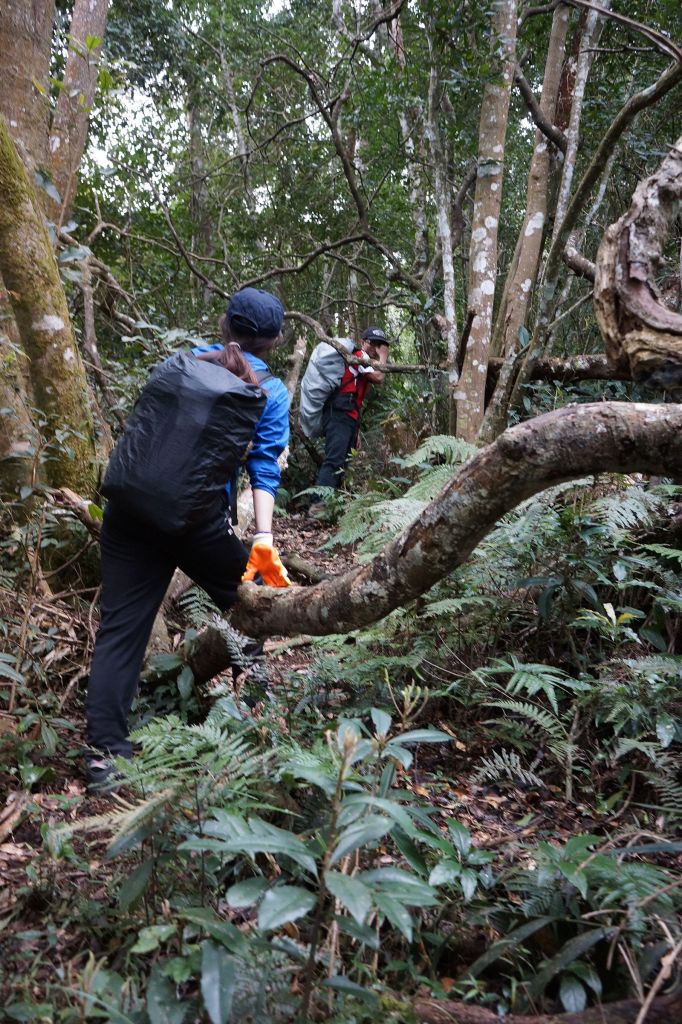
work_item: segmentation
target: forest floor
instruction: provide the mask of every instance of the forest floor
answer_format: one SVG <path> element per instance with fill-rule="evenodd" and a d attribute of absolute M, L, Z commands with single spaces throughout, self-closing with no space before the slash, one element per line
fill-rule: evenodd
<path fill-rule="evenodd" d="M 13 979 L 21 979 L 28 968 L 36 971 L 35 994 L 39 996 L 42 972 L 56 972 L 68 980 L 70 966 L 82 956 L 84 937 L 77 918 L 68 912 L 69 894 L 96 902 L 110 900 L 109 883 L 113 865 L 107 858 L 107 835 L 76 838 L 73 843 L 82 861 L 53 860 L 45 846 L 46 834 L 60 824 L 77 822 L 103 814 L 126 799 L 126 790 L 117 795 L 96 796 L 87 792 L 79 755 L 84 743 L 83 679 L 77 687 L 67 687 L 67 698 L 61 710 L 64 727 L 56 726 L 58 741 L 54 755 L 41 758 L 41 776 L 32 784 L 20 786 L 5 757 L 0 757 L 0 878 L 0 996 L 11 999 Z M 549 786 L 541 792 L 532 787 L 480 785 L 473 782 L 473 766 L 482 749 L 471 750 L 458 737 L 455 723 L 447 719 L 447 707 L 434 700 L 420 725 L 432 725 L 452 735 L 452 744 L 417 747 L 410 770 L 399 769 L 401 785 L 429 803 L 441 821 L 454 818 L 469 829 L 474 847 L 496 851 L 508 865 L 528 857 L 526 843 L 543 840 L 564 841 L 579 833 L 603 832 L 606 819 L 587 806 L 567 801 L 561 787 Z M 285 553 L 305 553 L 305 559 L 321 572 L 332 576 L 347 571 L 353 560 L 353 550 L 347 547 L 325 548 L 331 529 L 301 513 L 279 517 L 276 526 L 279 549 Z M 295 693 L 295 681 L 305 679 L 317 650 L 304 637 L 293 641 L 273 636 L 266 643 L 271 688 Z M 624 827 L 631 842 L 638 831 L 625 805 L 620 822 L 609 821 L 611 833 Z M 96 957 L 113 952 L 99 946 L 90 930 L 87 946 Z M 467 949 L 468 962 L 486 948 L 486 936 L 480 935 L 480 949 Z M 339 704 L 328 708 L 330 723 L 343 709 L 343 692 Z M 667 867 L 682 870 L 681 856 Z M 263 710 L 259 704 L 251 711 L 256 720 Z M 462 964 L 452 964 L 453 976 Z"/>

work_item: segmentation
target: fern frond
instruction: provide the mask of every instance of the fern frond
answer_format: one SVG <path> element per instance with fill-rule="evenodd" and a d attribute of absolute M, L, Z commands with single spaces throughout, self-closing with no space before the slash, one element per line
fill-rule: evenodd
<path fill-rule="evenodd" d="M 512 751 L 504 749 L 494 752 L 491 758 L 482 758 L 474 775 L 474 780 L 479 784 L 484 781 L 495 782 L 506 779 L 510 782 L 527 786 L 544 788 L 544 784 L 540 778 L 531 771 L 522 767 L 518 754 Z"/>
<path fill-rule="evenodd" d="M 415 452 L 409 454 L 401 460 L 402 464 L 407 467 L 417 467 L 428 463 L 435 458 L 445 460 L 451 465 L 465 462 L 469 457 L 477 452 L 476 446 L 450 435 L 433 435 L 425 440 Z"/>

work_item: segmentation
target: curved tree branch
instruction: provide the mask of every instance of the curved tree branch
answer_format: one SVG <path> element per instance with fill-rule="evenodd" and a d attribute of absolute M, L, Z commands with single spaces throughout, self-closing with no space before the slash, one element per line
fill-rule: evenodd
<path fill-rule="evenodd" d="M 505 431 L 494 443 L 472 458 L 415 521 L 368 563 L 314 588 L 284 591 L 247 584 L 240 587 L 240 601 L 233 614 L 234 625 L 251 635 L 279 634 L 283 635 L 340 633 L 373 623 L 420 594 L 463 563 L 504 514 L 532 495 L 556 484 L 600 472 L 658 473 L 682 479 L 682 406 L 611 402 L 572 406 L 541 416 Z"/>
<path fill-rule="evenodd" d="M 532 119 L 536 126 L 556 147 L 566 154 L 567 142 L 565 134 L 553 124 L 545 118 L 533 91 L 518 64 L 514 72 L 514 77 Z"/>

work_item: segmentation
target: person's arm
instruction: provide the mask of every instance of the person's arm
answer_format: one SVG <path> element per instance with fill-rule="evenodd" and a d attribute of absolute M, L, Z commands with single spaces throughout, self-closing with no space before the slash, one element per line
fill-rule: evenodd
<path fill-rule="evenodd" d="M 275 497 L 281 474 L 277 459 L 287 444 L 289 434 L 288 415 L 289 396 L 283 384 L 278 380 L 272 382 L 265 409 L 257 425 L 247 463 L 252 490 L 255 526 L 254 538 L 243 581 L 254 581 L 258 574 L 268 586 L 283 587 L 291 585 L 288 575 L 274 546 L 272 526 Z"/>
<path fill-rule="evenodd" d="M 378 384 L 382 383 L 385 377 L 384 373 L 380 371 L 360 366 L 359 371 L 370 383 Z M 384 364 L 387 362 L 388 354 L 388 347 L 383 346 L 379 349 L 377 359 L 372 360 Z"/>

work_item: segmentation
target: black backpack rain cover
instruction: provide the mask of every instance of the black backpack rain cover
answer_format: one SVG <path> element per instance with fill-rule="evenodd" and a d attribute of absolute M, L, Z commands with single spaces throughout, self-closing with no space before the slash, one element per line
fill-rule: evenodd
<path fill-rule="evenodd" d="M 173 356 L 155 368 L 142 392 L 110 458 L 102 489 L 103 494 L 134 516 L 151 523 L 168 534 L 181 532 L 219 508 L 226 484 L 233 478 L 246 451 L 266 402 L 266 395 L 263 389 L 240 379 L 218 363 L 199 359 L 187 352 Z"/>

